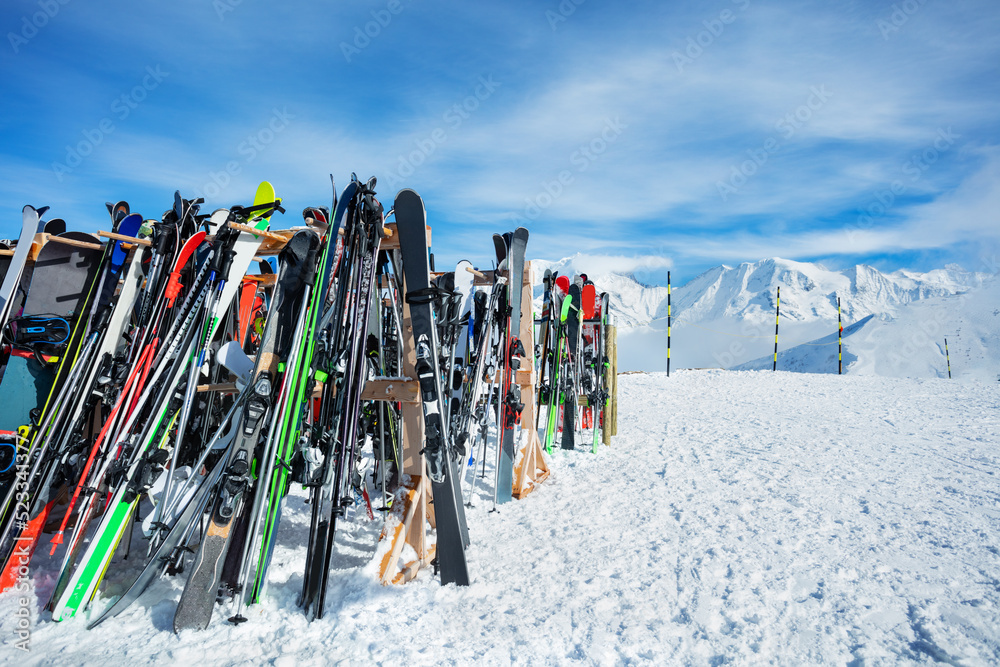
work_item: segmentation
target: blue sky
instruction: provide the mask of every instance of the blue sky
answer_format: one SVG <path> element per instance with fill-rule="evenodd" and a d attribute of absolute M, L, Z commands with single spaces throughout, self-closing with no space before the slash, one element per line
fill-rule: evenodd
<path fill-rule="evenodd" d="M 330 202 L 329 173 L 342 188 L 351 173 L 378 177 L 380 198 L 388 205 L 403 186 L 420 191 L 427 204 L 439 268 L 463 258 L 489 265 L 492 233 L 522 224 L 530 228 L 529 256 L 554 260 L 577 252 L 610 255 L 656 282 L 669 265 L 679 283 L 714 265 L 777 256 L 839 268 L 863 261 L 885 269 L 932 269 L 954 261 L 968 269 L 996 272 L 1000 245 L 1000 5 L 994 1 L 816 2 L 734 0 L 700 3 L 557 1 L 482 3 L 400 1 L 267 3 L 251 0 L 148 2 L 61 0 L 6 0 L 0 13 L 4 36 L 0 61 L 0 237 L 16 236 L 23 204 L 48 205 L 75 230 L 107 228 L 104 202 L 125 199 L 146 217 L 160 217 L 175 191 L 207 197 L 207 209 L 249 202 L 259 180 L 271 180 L 290 211 L 274 220 L 276 228 L 299 224 L 301 208 Z"/>

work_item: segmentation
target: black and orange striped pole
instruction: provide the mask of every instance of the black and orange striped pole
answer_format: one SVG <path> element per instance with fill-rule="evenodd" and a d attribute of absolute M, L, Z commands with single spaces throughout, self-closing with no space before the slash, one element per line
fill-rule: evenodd
<path fill-rule="evenodd" d="M 952 378 L 950 366 L 950 357 L 949 355 L 947 339 L 945 338 L 944 340 L 946 356 L 947 368 L 948 374 L 948 378 L 950 379 Z"/>
<path fill-rule="evenodd" d="M 778 327 L 780 311 L 780 286 L 777 287 L 776 310 L 776 319 L 775 338 L 774 357 L 772 370 L 776 371 L 778 348 Z"/>
<path fill-rule="evenodd" d="M 838 311 L 838 374 L 842 374 L 842 339 L 843 329 L 841 317 L 841 300 L 839 296 L 837 299 Z"/>
<path fill-rule="evenodd" d="M 667 327 L 667 378 L 670 374 L 671 348 L 671 274 L 668 270 L 667 277 L 668 298 Z"/>

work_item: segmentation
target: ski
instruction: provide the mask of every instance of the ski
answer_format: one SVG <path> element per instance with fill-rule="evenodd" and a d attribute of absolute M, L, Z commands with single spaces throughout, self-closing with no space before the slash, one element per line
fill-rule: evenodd
<path fill-rule="evenodd" d="M 503 400 L 500 425 L 501 433 L 497 471 L 497 503 L 504 503 L 512 500 L 514 460 L 515 456 L 515 429 L 524 405 L 521 400 L 520 387 L 516 380 L 516 374 L 526 353 L 520 338 L 521 308 L 525 254 L 529 230 L 521 227 L 516 229 L 510 238 L 509 253 L 506 259 L 508 266 L 508 294 L 509 314 L 504 363 L 505 369 L 502 393 Z"/>
<path fill-rule="evenodd" d="M 422 199 L 414 190 L 404 189 L 397 194 L 393 207 L 399 234 L 406 293 L 405 298 L 410 307 L 410 314 L 416 353 L 416 368 L 424 417 L 425 441 L 423 451 L 433 492 L 437 534 L 437 556 L 442 584 L 469 585 L 469 576 L 465 553 L 464 528 L 460 511 L 462 502 L 452 458 L 447 449 L 448 438 L 446 418 L 442 411 L 443 397 L 441 378 L 438 366 L 437 335 L 433 319 L 432 304 L 436 291 L 431 288 L 429 250 L 426 238 L 426 213 Z"/>
<path fill-rule="evenodd" d="M 29 205 L 23 207 L 22 216 L 22 229 L 14 253 L 9 262 L 6 272 L 0 285 L 0 327 L 5 326 L 11 313 L 17 288 L 21 281 L 22 274 L 28 259 L 32 244 L 39 222 L 39 212 L 33 207 Z"/>

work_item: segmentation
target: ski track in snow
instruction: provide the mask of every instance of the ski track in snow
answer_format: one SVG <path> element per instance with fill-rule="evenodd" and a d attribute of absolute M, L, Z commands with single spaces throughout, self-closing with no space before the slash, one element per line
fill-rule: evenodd
<path fill-rule="evenodd" d="M 491 512 L 492 500 L 478 495 L 468 514 L 472 541 L 468 554 L 472 586 L 440 586 L 427 570 L 406 586 L 381 587 L 373 560 L 380 525 L 353 511 L 338 527 L 336 553 L 324 618 L 310 624 L 296 606 L 309 518 L 301 491 L 286 500 L 266 601 L 246 613 L 251 621 L 235 628 L 224 621 L 232 612 L 217 606 L 210 630 L 174 635 L 169 629 L 183 582 L 160 579 L 125 613 L 88 632 L 83 617 L 56 624 L 40 608 L 52 587 L 51 560 L 33 561 L 34 612 L 30 654 L 12 648 L 18 595 L 0 596 L 0 661 L 17 665 L 134 664 L 476 664 L 847 664 L 852 666 L 903 663 L 994 664 L 1000 661 L 1000 418 L 1000 387 L 990 384 L 760 372 L 687 371 L 620 377 L 619 430 L 612 447 L 589 453 L 589 431 L 580 449 L 551 456 L 552 476 L 528 497 Z"/>

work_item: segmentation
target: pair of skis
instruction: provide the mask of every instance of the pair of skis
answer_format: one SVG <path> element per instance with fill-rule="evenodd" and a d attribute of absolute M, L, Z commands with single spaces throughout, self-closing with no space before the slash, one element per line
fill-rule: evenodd
<path fill-rule="evenodd" d="M 526 351 L 520 339 L 524 265 L 529 230 L 521 227 L 508 236 L 495 235 L 494 240 L 500 269 L 507 269 L 507 329 L 503 345 L 503 370 L 501 390 L 500 433 L 496 481 L 496 499 L 499 504 L 512 500 L 515 451 L 515 428 L 519 422 L 523 404 L 519 385 L 516 381 L 516 373 L 520 368 L 522 358 L 526 357 Z"/>
<path fill-rule="evenodd" d="M 341 239 L 339 248 L 322 269 L 328 288 L 318 301 L 317 318 L 310 328 L 310 340 L 318 340 L 318 349 L 309 351 L 309 360 L 314 380 L 322 383 L 323 391 L 318 412 L 302 431 L 304 439 L 297 468 L 301 470 L 297 480 L 310 487 L 311 526 L 302 587 L 298 602 L 312 619 L 322 617 L 338 518 L 344 515 L 349 496 L 348 483 L 363 434 L 361 427 L 361 392 L 368 375 L 368 330 L 384 222 L 383 208 L 375 197 L 375 178 L 364 183 L 353 177 L 338 201 L 331 231 Z"/>

